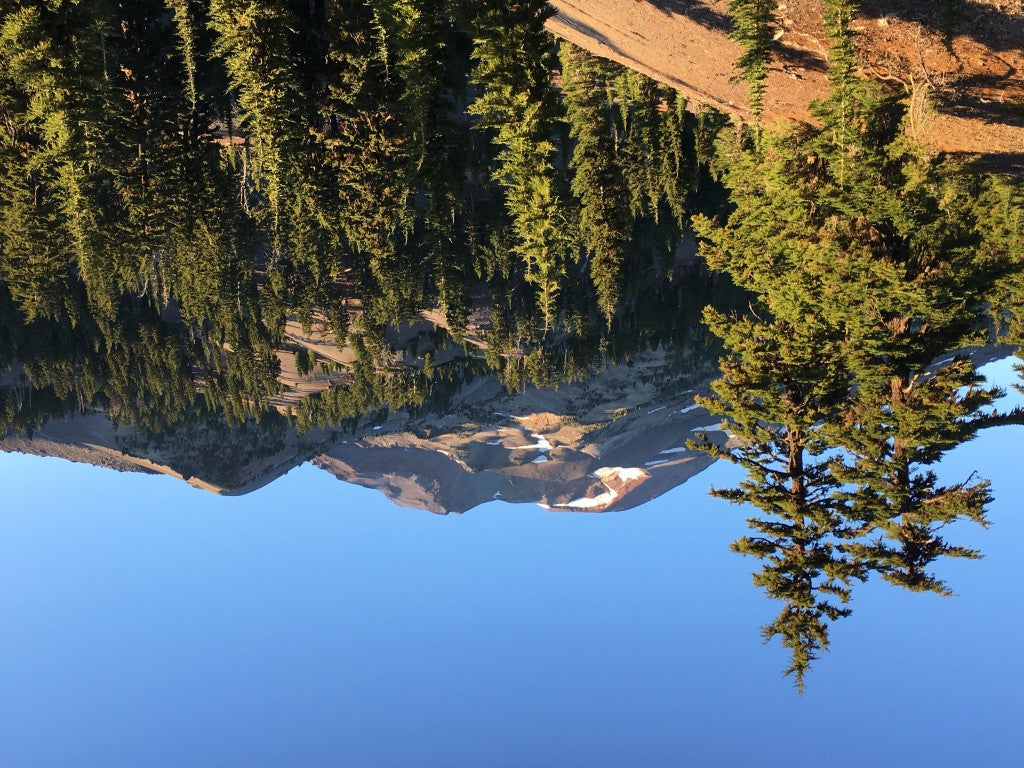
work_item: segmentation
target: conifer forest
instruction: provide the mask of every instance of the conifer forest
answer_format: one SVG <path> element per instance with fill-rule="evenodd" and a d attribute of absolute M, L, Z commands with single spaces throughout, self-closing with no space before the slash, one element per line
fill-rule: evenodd
<path fill-rule="evenodd" d="M 772 600 L 763 635 L 788 649 L 787 673 L 801 690 L 865 579 L 948 596 L 955 589 L 933 572 L 939 561 L 982 555 L 945 532 L 956 521 L 985 526 L 992 494 L 983 472 L 942 484 L 934 470 L 945 454 L 987 428 L 1024 422 L 1024 413 L 997 407 L 1002 391 L 978 372 L 987 350 L 1024 348 L 1024 178 L 928 151 L 907 137 L 908 92 L 859 75 L 851 25 L 855 0 L 824 0 L 831 94 L 813 107 L 814 123 L 748 122 L 690 103 L 672 88 L 548 34 L 549 5 L 533 0 L 0 0 L 0 434 L 29 436 L 52 421 L 100 411 L 115 424 L 155 437 L 205 424 L 223 430 L 353 433 L 389 413 L 442 414 L 454 392 L 492 376 L 508 391 L 555 390 L 660 348 L 682 369 L 707 359 L 716 371 L 695 402 L 723 424 L 728 440 L 695 431 L 688 447 L 741 467 L 744 479 L 712 494 L 743 506 L 749 530 L 731 546 L 752 564 L 754 585 Z M 770 42 L 773 3 L 733 0 L 734 37 L 746 47 L 740 66 L 757 116 Z"/>

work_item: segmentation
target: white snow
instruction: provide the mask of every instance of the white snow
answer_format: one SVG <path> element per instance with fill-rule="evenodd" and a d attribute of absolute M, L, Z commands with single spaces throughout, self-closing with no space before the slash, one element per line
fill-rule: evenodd
<path fill-rule="evenodd" d="M 661 406 L 652 410 L 648 411 L 647 415 L 649 415 L 665 409 L 668 406 Z"/>
<path fill-rule="evenodd" d="M 690 412 L 699 408 L 701 406 L 694 404 L 680 410 L 678 412 L 684 414 Z"/>
<path fill-rule="evenodd" d="M 373 427 L 373 430 L 379 430 L 383 429 L 383 425 L 378 425 Z"/>
<path fill-rule="evenodd" d="M 533 460 L 531 463 L 541 463 L 549 461 L 548 455 L 542 454 Z"/>
<path fill-rule="evenodd" d="M 642 468 L 636 467 L 625 468 L 619 467 L 601 467 L 592 474 L 607 485 L 607 480 L 614 477 L 624 481 L 641 479 L 647 477 L 648 473 Z M 606 492 L 591 498 L 584 497 L 562 504 L 555 505 L 561 508 L 567 508 L 586 509 L 602 507 L 609 505 L 617 498 L 618 493 L 609 487 Z"/>
<path fill-rule="evenodd" d="M 684 446 L 679 447 L 675 447 L 659 451 L 659 455 L 663 455 L 688 452 L 686 451 L 690 450 Z"/>
<path fill-rule="evenodd" d="M 692 432 L 707 431 L 722 431 L 721 422 L 717 422 L 709 425 L 695 427 L 691 429 Z"/>
<path fill-rule="evenodd" d="M 549 441 L 544 436 L 534 433 L 529 436 L 537 439 L 537 443 L 523 446 L 510 446 L 506 448 L 509 450 L 538 450 L 544 453 L 548 452 L 552 447 Z"/>
<path fill-rule="evenodd" d="M 617 495 L 613 490 L 591 498 L 584 497 L 562 504 L 554 505 L 561 508 L 573 508 L 582 509 L 602 507 L 612 503 Z"/>
<path fill-rule="evenodd" d="M 642 479 L 647 474 L 642 468 L 636 467 L 629 468 L 615 467 L 603 467 L 595 470 L 594 475 L 603 481 L 612 477 L 616 477 L 620 480 L 625 481 Z"/>
<path fill-rule="evenodd" d="M 671 460 L 667 459 L 659 459 L 657 460 L 653 460 L 645 462 L 644 467 L 651 467 L 666 463 Z"/>

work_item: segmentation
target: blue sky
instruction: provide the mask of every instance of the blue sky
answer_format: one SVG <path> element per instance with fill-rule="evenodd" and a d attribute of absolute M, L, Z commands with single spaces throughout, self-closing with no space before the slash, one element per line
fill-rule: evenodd
<path fill-rule="evenodd" d="M 744 530 L 744 511 L 707 497 L 708 484 L 729 484 L 735 469 L 721 464 L 642 509 L 607 515 L 560 513 L 496 502 L 455 517 L 398 508 L 374 492 L 348 485 L 306 465 L 250 496 L 217 498 L 167 478 L 129 475 L 35 457 L 0 455 L 0 473 L 7 501 L 0 517 L 0 765 L 22 768 L 146 766 L 519 766 L 1016 765 L 1024 751 L 1022 677 L 1024 595 L 1018 583 L 1024 526 L 1020 513 L 1022 427 L 991 431 L 947 457 L 942 474 L 960 480 L 976 468 L 994 482 L 990 530 L 962 527 L 958 539 L 983 548 L 986 559 L 941 568 L 959 594 L 951 599 L 903 593 L 877 582 L 857 588 L 853 616 L 834 627 L 832 651 L 817 664 L 802 698 L 780 674 L 786 655 L 778 645 L 762 645 L 757 630 L 774 608 L 749 582 L 752 563 L 729 552 L 727 544 Z"/>

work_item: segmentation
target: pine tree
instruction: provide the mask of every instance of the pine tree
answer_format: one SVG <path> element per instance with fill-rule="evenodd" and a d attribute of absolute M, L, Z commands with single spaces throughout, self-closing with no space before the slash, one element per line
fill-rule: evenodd
<path fill-rule="evenodd" d="M 566 207 L 558 188 L 554 164 L 555 146 L 551 137 L 558 109 L 551 83 L 553 42 L 542 24 L 554 11 L 541 0 L 523 0 L 508 4 L 490 0 L 481 4 L 474 22 L 475 37 L 473 81 L 483 89 L 468 111 L 479 118 L 477 129 L 493 131 L 493 142 L 499 149 L 494 178 L 505 190 L 505 202 L 515 236 L 512 248 L 521 261 L 526 281 L 537 287 L 537 306 L 546 330 L 555 323 L 560 286 L 572 249 Z"/>
<path fill-rule="evenodd" d="M 695 444 L 712 455 L 739 464 L 749 473 L 737 488 L 713 491 L 715 496 L 756 507 L 762 514 L 747 521 L 756 534 L 735 541 L 733 549 L 765 561 L 754 582 L 785 605 L 777 618 L 762 629 L 767 640 L 778 635 L 792 654 L 788 670 L 801 690 L 811 662 L 829 645 L 828 623 L 849 614 L 850 583 L 864 575 L 846 549 L 857 530 L 847 521 L 845 504 L 836 497 L 839 484 L 832 474 L 819 424 L 836 418 L 849 392 L 849 374 L 843 359 L 844 329 L 820 309 L 820 297 L 830 291 L 831 271 L 842 255 L 818 239 L 814 220 L 807 217 L 807 180 L 791 145 L 767 138 L 758 149 L 733 147 L 726 181 L 737 207 L 724 227 L 699 216 L 696 223 L 698 234 L 710 241 L 704 252 L 710 267 L 728 272 L 738 284 L 759 297 L 753 317 L 742 318 L 706 310 L 706 321 L 731 354 L 721 361 L 722 376 L 713 383 L 714 397 L 697 401 L 724 418 L 730 441 L 724 448 L 706 439 Z"/>
<path fill-rule="evenodd" d="M 600 310 L 609 324 L 621 300 L 625 252 L 631 233 L 628 200 L 615 155 L 612 108 L 608 93 L 610 69 L 603 61 L 568 43 L 561 45 L 562 79 L 568 121 L 575 144 L 570 165 L 573 173 L 571 189 L 580 206 L 580 235 L 590 261 L 590 276 L 596 290 Z"/>
<path fill-rule="evenodd" d="M 737 63 L 743 80 L 748 83 L 750 107 L 755 119 L 755 124 L 759 122 L 767 80 L 768 69 L 771 59 L 771 52 L 774 33 L 775 13 L 777 6 L 776 0 L 730 0 L 729 11 L 733 21 L 733 27 L 730 36 L 744 47 L 744 51 Z"/>
<path fill-rule="evenodd" d="M 822 128 L 764 132 L 756 143 L 721 146 L 719 160 L 734 208 L 724 226 L 699 217 L 696 229 L 711 243 L 704 250 L 710 264 L 756 295 L 752 318 L 729 318 L 709 311 L 709 323 L 731 351 L 707 407 L 730 418 L 729 431 L 735 441 L 724 449 L 705 443 L 705 449 L 746 466 L 749 478 L 723 497 L 756 505 L 772 516 L 751 521 L 763 536 L 739 540 L 737 550 L 769 559 L 759 582 L 780 594 L 792 584 L 777 573 L 806 561 L 785 559 L 792 530 L 814 543 L 824 592 L 846 602 L 850 580 L 875 572 L 896 585 L 948 594 L 948 589 L 929 569 L 941 557 L 977 557 L 975 551 L 946 541 L 938 532 L 954 520 L 985 524 L 988 484 L 973 478 L 940 486 L 932 467 L 944 454 L 985 427 L 1019 418 L 1019 414 L 987 415 L 998 389 L 985 386 L 969 355 L 955 351 L 985 341 L 984 314 L 1000 277 L 1019 269 L 1019 259 L 979 234 L 978 182 L 955 167 L 936 163 L 909 147 L 898 133 L 897 106 L 867 89 L 843 83 L 838 74 L 834 96 L 820 107 Z M 845 615 L 845 607 L 827 602 L 819 606 L 807 595 L 803 610 L 785 611 L 765 632 L 780 635 L 794 648 L 792 671 L 801 677 L 816 652 L 827 645 L 824 620 Z M 804 485 L 792 483 L 794 467 L 813 482 L 815 507 L 801 507 L 792 494 Z M 780 489 L 780 478 L 792 481 L 788 489 Z M 804 580 L 805 596 L 816 582 Z"/>

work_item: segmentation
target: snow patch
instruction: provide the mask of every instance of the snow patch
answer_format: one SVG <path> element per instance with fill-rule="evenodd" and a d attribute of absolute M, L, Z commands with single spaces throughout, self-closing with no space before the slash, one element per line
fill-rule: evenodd
<path fill-rule="evenodd" d="M 543 436 L 532 432 L 530 436 L 537 439 L 537 443 L 523 446 L 512 446 L 506 448 L 509 450 L 538 450 L 543 453 L 548 452 L 552 447 L 549 441 Z"/>
<path fill-rule="evenodd" d="M 644 478 L 647 474 L 642 468 L 638 467 L 625 468 L 619 467 L 603 467 L 595 470 L 594 475 L 603 481 L 605 481 L 610 478 L 617 478 L 622 481 L 638 480 Z"/>
<path fill-rule="evenodd" d="M 711 431 L 722 431 L 722 427 L 721 422 L 717 422 L 709 425 L 695 427 L 691 429 L 692 432 Z"/>
<path fill-rule="evenodd" d="M 583 497 L 566 503 L 555 505 L 560 508 L 587 509 L 606 506 L 612 503 L 618 495 L 615 492 L 610 490 L 607 492 L 591 498 Z"/>
<path fill-rule="evenodd" d="M 592 498 L 584 497 L 556 506 L 560 508 L 585 509 L 590 509 L 609 506 L 617 497 L 619 493 L 608 486 L 608 480 L 614 478 L 624 481 L 639 480 L 650 476 L 642 467 L 601 467 L 592 474 L 606 484 L 607 491 Z"/>
<path fill-rule="evenodd" d="M 658 460 L 653 460 L 645 462 L 644 467 L 651 467 L 659 465 L 666 463 L 671 460 L 667 459 L 656 459 Z"/>
<path fill-rule="evenodd" d="M 684 446 L 679 447 L 675 447 L 659 451 L 659 455 L 664 455 L 680 453 L 688 452 L 690 450 Z"/>
<path fill-rule="evenodd" d="M 647 412 L 647 415 L 649 415 L 665 409 L 668 406 L 661 406 Z"/>
<path fill-rule="evenodd" d="M 548 455 L 542 454 L 533 460 L 531 463 L 541 463 L 549 461 Z"/>
<path fill-rule="evenodd" d="M 679 413 L 683 414 L 694 411 L 701 406 L 694 404 L 680 410 L 679 409 Z"/>

